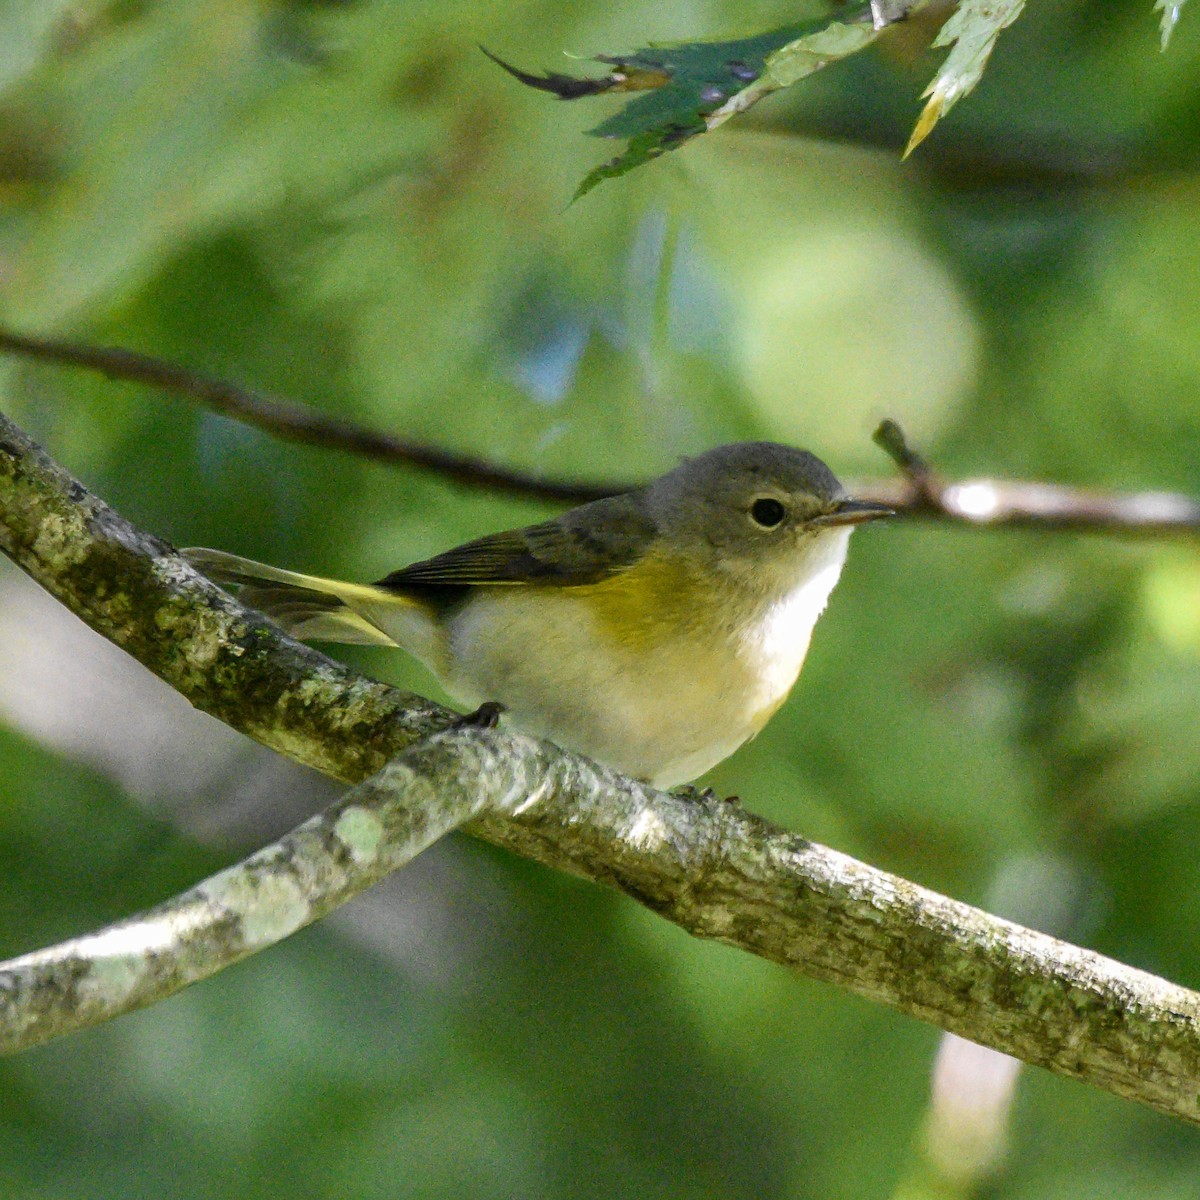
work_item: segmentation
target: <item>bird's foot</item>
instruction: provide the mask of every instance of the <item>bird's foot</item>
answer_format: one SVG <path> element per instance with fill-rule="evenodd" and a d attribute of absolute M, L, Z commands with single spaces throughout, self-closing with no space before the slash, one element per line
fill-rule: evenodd
<path fill-rule="evenodd" d="M 505 706 L 497 702 L 488 701 L 481 704 L 475 711 L 460 716 L 451 724 L 450 728 L 455 729 L 473 728 L 478 729 L 494 729 L 498 725 L 500 717 L 505 710 Z"/>
<path fill-rule="evenodd" d="M 682 799 L 706 803 L 709 803 L 720 799 L 714 789 L 710 787 L 698 788 L 690 784 L 686 784 L 672 789 L 672 794 Z M 731 804 L 741 804 L 740 797 L 736 795 L 732 795 L 723 798 L 723 802 Z"/>

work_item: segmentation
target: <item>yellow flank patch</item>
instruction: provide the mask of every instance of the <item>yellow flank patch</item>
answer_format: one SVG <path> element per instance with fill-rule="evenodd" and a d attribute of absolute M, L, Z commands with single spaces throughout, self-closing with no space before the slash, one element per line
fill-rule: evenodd
<path fill-rule="evenodd" d="M 616 644 L 638 653 L 644 653 L 698 635 L 701 629 L 713 629 L 713 612 L 719 611 L 715 590 L 710 582 L 697 577 L 696 573 L 677 558 L 651 552 L 628 570 L 618 572 L 599 583 L 570 588 L 572 596 L 584 598 L 600 628 Z"/>

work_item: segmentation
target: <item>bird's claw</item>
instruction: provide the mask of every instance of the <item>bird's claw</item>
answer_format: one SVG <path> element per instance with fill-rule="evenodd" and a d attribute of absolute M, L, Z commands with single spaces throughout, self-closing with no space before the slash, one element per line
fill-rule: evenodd
<path fill-rule="evenodd" d="M 693 785 L 687 784 L 673 789 L 672 794 L 682 799 L 704 803 L 711 803 L 721 799 L 724 803 L 741 804 L 740 797 L 734 795 L 722 798 L 718 797 L 714 789 L 710 787 L 698 788 Z"/>
<path fill-rule="evenodd" d="M 504 706 L 497 702 L 489 701 L 483 703 L 473 712 L 459 716 L 449 727 L 453 729 L 465 729 L 469 728 L 486 730 L 496 728 L 499 722 L 500 717 L 505 710 Z"/>

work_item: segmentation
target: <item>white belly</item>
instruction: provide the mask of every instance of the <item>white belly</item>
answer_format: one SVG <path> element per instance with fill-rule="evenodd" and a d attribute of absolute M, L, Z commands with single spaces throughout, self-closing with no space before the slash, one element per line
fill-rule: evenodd
<path fill-rule="evenodd" d="M 524 589 L 495 589 L 479 595 L 453 623 L 450 648 L 451 670 L 443 683 L 468 706 L 495 699 L 504 705 L 514 726 L 549 739 L 630 774 L 666 787 L 694 777 L 736 748 L 752 731 L 730 728 L 737 705 L 718 662 L 703 662 L 691 648 L 660 646 L 632 655 L 622 647 L 602 644 L 585 604 L 564 591 L 551 604 Z"/>

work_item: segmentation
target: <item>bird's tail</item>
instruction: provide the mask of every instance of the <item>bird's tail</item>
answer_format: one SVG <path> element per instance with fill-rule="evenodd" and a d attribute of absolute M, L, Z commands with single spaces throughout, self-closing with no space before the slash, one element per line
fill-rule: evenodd
<path fill-rule="evenodd" d="M 396 646 L 415 651 L 419 648 L 400 642 L 382 627 L 410 624 L 419 616 L 415 603 L 383 589 L 288 571 L 218 550 L 190 547 L 179 552 L 192 566 L 223 587 L 237 589 L 239 601 L 266 614 L 292 636 L 305 640 Z M 397 609 L 408 609 L 408 621 L 401 619 Z"/>

